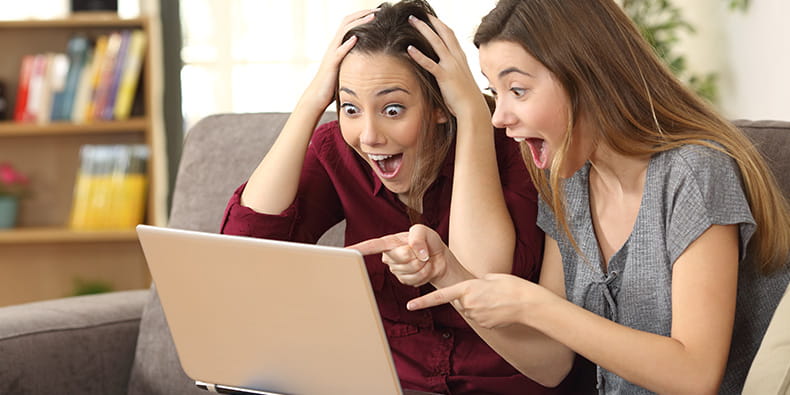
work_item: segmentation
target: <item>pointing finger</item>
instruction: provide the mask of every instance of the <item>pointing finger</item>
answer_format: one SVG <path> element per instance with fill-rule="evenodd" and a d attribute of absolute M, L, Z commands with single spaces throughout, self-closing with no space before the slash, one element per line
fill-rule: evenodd
<path fill-rule="evenodd" d="M 408 234 L 404 232 L 397 234 L 389 235 L 378 238 L 365 241 L 347 247 L 345 248 L 354 249 L 365 255 L 370 255 L 385 252 L 404 245 L 408 245 Z"/>
<path fill-rule="evenodd" d="M 413 311 L 436 306 L 450 302 L 459 298 L 466 292 L 467 285 L 466 281 L 448 287 L 437 290 L 409 301 L 406 306 L 408 310 Z"/>

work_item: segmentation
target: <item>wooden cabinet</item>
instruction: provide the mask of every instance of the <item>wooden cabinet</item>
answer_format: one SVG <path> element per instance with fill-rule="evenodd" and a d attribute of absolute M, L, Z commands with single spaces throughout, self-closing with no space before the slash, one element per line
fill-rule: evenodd
<path fill-rule="evenodd" d="M 100 16 L 41 21 L 0 21 L 0 78 L 6 85 L 11 115 L 15 106 L 21 61 L 24 55 L 48 52 L 65 52 L 68 40 L 77 33 L 93 37 L 125 29 L 142 29 L 148 39 L 133 111 L 130 119 L 122 121 L 97 121 L 81 124 L 68 122 L 32 123 L 16 123 L 11 120 L 0 121 L 0 161 L 9 161 L 30 178 L 32 195 L 22 200 L 16 228 L 0 231 L 0 306 L 73 295 L 77 283 L 98 281 L 109 285 L 115 290 L 149 287 L 150 278 L 134 229 L 106 231 L 75 231 L 68 228 L 74 184 L 79 164 L 79 148 L 85 144 L 147 144 L 150 150 L 148 170 L 148 193 L 145 223 L 162 225 L 163 203 L 156 197 L 164 195 L 159 186 L 163 185 L 164 171 L 159 171 L 164 165 L 161 124 L 152 84 L 159 69 L 152 61 L 152 51 L 158 48 L 159 37 L 153 31 L 147 19 L 123 19 Z"/>

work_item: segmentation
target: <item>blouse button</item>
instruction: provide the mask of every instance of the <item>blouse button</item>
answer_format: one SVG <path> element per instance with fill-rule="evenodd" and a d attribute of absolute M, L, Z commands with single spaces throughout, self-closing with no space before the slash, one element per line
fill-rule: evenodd
<path fill-rule="evenodd" d="M 445 339 L 449 339 L 451 337 L 451 333 L 447 331 L 446 331 L 442 333 L 442 337 Z"/>

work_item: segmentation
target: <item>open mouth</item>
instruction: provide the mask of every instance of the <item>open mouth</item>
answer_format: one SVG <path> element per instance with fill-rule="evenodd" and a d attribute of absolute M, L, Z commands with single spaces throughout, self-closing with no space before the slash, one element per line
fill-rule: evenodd
<path fill-rule="evenodd" d="M 545 140 L 538 138 L 528 138 L 524 140 L 529 146 L 530 150 L 532 154 L 533 160 L 536 166 L 541 169 L 545 169 L 548 165 L 548 161 L 546 149 L 545 145 Z"/>
<path fill-rule="evenodd" d="M 388 179 L 394 178 L 398 173 L 401 167 L 403 158 L 403 153 L 399 153 L 397 154 L 368 154 L 368 156 L 375 165 L 374 167 L 379 175 L 383 178 Z"/>

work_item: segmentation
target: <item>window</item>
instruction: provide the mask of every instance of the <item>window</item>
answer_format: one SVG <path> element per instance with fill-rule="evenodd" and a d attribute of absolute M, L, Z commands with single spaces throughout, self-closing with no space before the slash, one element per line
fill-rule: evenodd
<path fill-rule="evenodd" d="M 261 0 L 180 0 L 183 37 L 182 57 L 184 64 L 181 74 L 182 84 L 183 112 L 186 130 L 201 118 L 214 113 L 231 112 L 290 112 L 312 78 L 327 47 L 329 40 L 334 34 L 344 16 L 357 10 L 376 7 L 382 1 L 374 0 L 349 0 L 341 2 L 326 0 L 301 0 L 283 1 Z M 463 45 L 473 72 L 479 74 L 476 50 L 471 43 L 472 34 L 481 17 L 494 7 L 495 0 L 478 0 L 466 3 L 461 8 L 455 0 L 433 0 L 431 4 L 445 23 L 453 29 Z"/>

